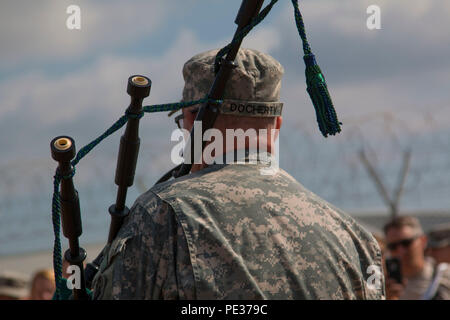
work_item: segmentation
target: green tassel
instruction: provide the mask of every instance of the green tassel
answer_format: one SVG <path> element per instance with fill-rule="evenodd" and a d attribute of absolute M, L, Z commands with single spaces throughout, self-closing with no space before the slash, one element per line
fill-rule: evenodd
<path fill-rule="evenodd" d="M 343 125 L 338 120 L 327 86 L 325 79 L 320 68 L 317 64 L 313 54 L 308 54 L 303 57 L 306 65 L 305 75 L 306 75 L 307 90 L 309 94 L 315 109 L 319 128 L 324 137 L 328 137 L 328 134 L 333 135 L 342 131 L 339 125 Z"/>

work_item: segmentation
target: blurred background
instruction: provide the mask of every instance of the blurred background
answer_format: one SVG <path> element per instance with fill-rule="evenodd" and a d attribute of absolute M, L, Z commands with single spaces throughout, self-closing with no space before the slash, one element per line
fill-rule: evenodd
<path fill-rule="evenodd" d="M 243 46 L 268 53 L 281 62 L 285 70 L 280 100 L 285 103 L 283 128 L 280 139 L 280 165 L 305 186 L 334 205 L 345 210 L 372 229 L 379 229 L 393 214 L 418 216 L 425 230 L 450 219 L 450 2 L 439 0 L 301 0 L 300 4 L 309 41 L 326 78 L 342 128 L 342 134 L 324 139 L 317 126 L 314 110 L 306 90 L 301 44 L 295 25 L 291 1 L 279 1 L 267 18 L 244 39 Z M 234 20 L 241 0 L 125 1 L 40 0 L 36 1 L 9 0 L 0 3 L 0 269 L 13 267 L 14 258 L 41 252 L 49 254 L 53 245 L 51 218 L 51 201 L 56 163 L 51 159 L 49 144 L 53 137 L 64 134 L 74 137 L 78 150 L 98 136 L 123 114 L 129 102 L 126 86 L 128 77 L 134 73 L 149 76 L 153 83 L 150 97 L 143 101 L 145 105 L 180 101 L 183 84 L 181 70 L 184 62 L 196 53 L 225 46 L 230 40 L 235 30 Z M 109 225 L 108 207 L 115 201 L 116 187 L 113 179 L 121 130 L 103 142 L 79 163 L 74 180 L 80 196 L 83 225 L 82 246 L 95 245 L 97 249 L 106 242 Z M 175 125 L 166 113 L 146 114 L 141 123 L 141 145 L 135 182 L 128 195 L 129 207 L 139 194 L 151 187 L 161 175 L 171 168 L 170 150 L 176 143 L 169 140 Z M 66 27 L 67 7 L 74 4 L 81 8 L 81 30 L 70 30 Z M 367 6 L 377 4 L 381 10 L 381 30 L 367 29 Z M 26 269 L 30 265 L 22 264 L 16 268 Z M 96 255 L 88 251 L 90 259 Z"/>

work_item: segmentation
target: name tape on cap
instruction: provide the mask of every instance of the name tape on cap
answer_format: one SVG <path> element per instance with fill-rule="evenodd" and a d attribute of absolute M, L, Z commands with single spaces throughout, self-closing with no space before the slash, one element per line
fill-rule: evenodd
<path fill-rule="evenodd" d="M 247 101 L 229 100 L 225 100 L 219 107 L 221 114 L 227 114 L 243 116 L 260 117 L 268 117 L 281 116 L 282 111 L 283 103 L 279 102 L 253 102 Z"/>

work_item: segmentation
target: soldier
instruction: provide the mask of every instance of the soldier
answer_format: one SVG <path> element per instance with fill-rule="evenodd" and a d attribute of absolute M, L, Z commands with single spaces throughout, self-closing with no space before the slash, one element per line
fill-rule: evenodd
<path fill-rule="evenodd" d="M 266 129 L 269 134 L 258 134 L 259 151 L 252 150 L 247 142 L 242 159 L 224 145 L 222 153 L 216 150 L 213 162 L 194 165 L 189 175 L 156 185 L 138 198 L 114 241 L 103 250 L 104 257 L 93 283 L 94 299 L 384 299 L 384 278 L 381 272 L 381 252 L 373 236 L 349 216 L 309 191 L 283 170 L 275 169 L 269 174 L 263 170 L 275 167 L 275 139 L 282 122 L 279 96 L 283 67 L 269 55 L 248 49 L 241 49 L 236 58 L 236 65 L 228 82 L 221 110 L 214 127 L 225 134 L 225 129 Z M 207 94 L 214 79 L 213 65 L 217 49 L 193 56 L 183 67 L 184 84 L 183 101 L 201 99 Z M 188 130 L 193 126 L 197 106 L 183 109 L 183 117 L 177 117 L 178 124 Z M 232 103 L 244 105 L 240 108 L 232 107 Z M 233 156 L 223 156 L 230 150 Z"/>

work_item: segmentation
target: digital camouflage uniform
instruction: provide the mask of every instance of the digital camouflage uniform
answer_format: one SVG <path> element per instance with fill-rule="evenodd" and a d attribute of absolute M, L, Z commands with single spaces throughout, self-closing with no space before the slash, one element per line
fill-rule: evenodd
<path fill-rule="evenodd" d="M 381 268 L 381 254 L 377 243 L 371 235 L 346 214 L 332 206 L 309 191 L 282 169 L 273 169 L 272 174 L 263 174 L 261 170 L 270 166 L 274 160 L 269 156 L 256 163 L 238 164 L 214 164 L 194 173 L 156 185 L 137 199 L 115 240 L 104 249 L 105 257 L 94 280 L 94 299 L 380 299 L 384 298 L 384 277 L 380 274 L 379 288 L 370 288 L 371 267 Z M 241 49 L 237 62 L 254 76 L 242 76 L 245 71 L 238 78 L 266 81 L 268 73 L 272 87 L 278 92 L 259 97 L 259 101 L 278 101 L 282 67 L 273 58 L 255 51 Z M 209 58 L 210 67 L 216 50 L 195 57 L 189 62 Z M 183 97 L 186 101 L 202 93 L 196 90 L 185 91 Z M 238 98 L 228 91 L 228 98 L 255 101 L 254 95 Z"/>

